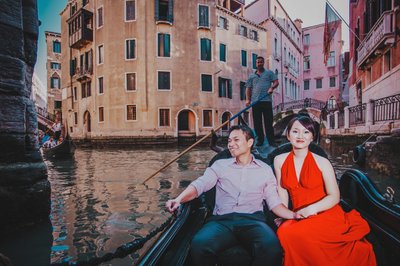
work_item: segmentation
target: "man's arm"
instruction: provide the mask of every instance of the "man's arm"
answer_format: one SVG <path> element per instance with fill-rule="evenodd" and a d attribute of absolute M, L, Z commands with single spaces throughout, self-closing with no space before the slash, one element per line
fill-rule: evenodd
<path fill-rule="evenodd" d="M 279 85 L 279 81 L 278 80 L 274 80 L 272 83 L 271 87 L 268 89 L 268 93 L 271 94 L 272 94 L 274 89 Z"/>
<path fill-rule="evenodd" d="M 249 106 L 251 103 L 251 89 L 252 88 L 248 87 L 246 89 L 246 106 Z"/>
<path fill-rule="evenodd" d="M 165 206 L 170 213 L 172 213 L 179 207 L 181 203 L 184 203 L 193 199 L 197 197 L 197 191 L 195 187 L 191 185 L 189 185 L 179 196 L 174 199 L 170 200 L 167 201 Z"/>

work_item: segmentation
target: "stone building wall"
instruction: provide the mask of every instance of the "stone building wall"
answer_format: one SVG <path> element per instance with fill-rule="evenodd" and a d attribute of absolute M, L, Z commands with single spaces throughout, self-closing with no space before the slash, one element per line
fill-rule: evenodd
<path fill-rule="evenodd" d="M 1 34 L 0 41 L 0 148 L 0 231 L 16 228 L 20 225 L 30 224 L 47 219 L 50 212 L 50 185 L 47 179 L 47 170 L 39 151 L 37 135 L 37 118 L 33 101 L 29 99 L 31 91 L 33 70 L 37 56 L 38 24 L 37 5 L 36 0 L 1 0 L 0 5 L 0 30 Z"/>

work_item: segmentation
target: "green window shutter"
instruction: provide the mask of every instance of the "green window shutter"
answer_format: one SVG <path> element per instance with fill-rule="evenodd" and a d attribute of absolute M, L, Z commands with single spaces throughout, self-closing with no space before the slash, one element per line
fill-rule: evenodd
<path fill-rule="evenodd" d="M 172 23 L 173 21 L 173 0 L 169 0 L 168 9 L 168 21 Z"/>
<path fill-rule="evenodd" d="M 162 33 L 158 33 L 158 41 L 157 45 L 158 45 L 157 49 L 158 53 L 158 56 L 161 56 L 161 45 L 163 41 L 163 35 Z"/>
<path fill-rule="evenodd" d="M 223 85 L 222 87 L 223 81 L 221 77 L 219 77 L 218 80 L 218 86 L 219 90 L 218 91 L 218 95 L 219 97 L 223 97 Z"/>
<path fill-rule="evenodd" d="M 155 0 L 155 20 L 158 21 L 159 19 L 159 0 Z"/>
<path fill-rule="evenodd" d="M 202 91 L 204 91 L 211 92 L 212 90 L 212 79 L 211 75 L 202 74 L 201 76 L 202 86 Z"/>
<path fill-rule="evenodd" d="M 257 54 L 253 54 L 252 62 L 253 68 L 254 69 L 258 68 L 256 66 L 256 60 L 258 56 Z"/>
<path fill-rule="evenodd" d="M 166 57 L 170 57 L 170 34 L 164 34 L 164 54 Z"/>
<path fill-rule="evenodd" d="M 220 44 L 220 61 L 226 62 L 226 45 L 224 44 Z"/>
<path fill-rule="evenodd" d="M 241 60 L 242 62 L 241 61 L 242 66 L 246 67 L 247 65 L 247 52 L 243 50 L 241 52 L 241 58 L 242 56 Z"/>
<path fill-rule="evenodd" d="M 241 81 L 240 82 L 240 100 L 245 100 L 246 98 L 246 89 L 245 82 Z"/>
<path fill-rule="evenodd" d="M 232 81 L 230 78 L 228 81 L 228 98 L 232 99 Z"/>

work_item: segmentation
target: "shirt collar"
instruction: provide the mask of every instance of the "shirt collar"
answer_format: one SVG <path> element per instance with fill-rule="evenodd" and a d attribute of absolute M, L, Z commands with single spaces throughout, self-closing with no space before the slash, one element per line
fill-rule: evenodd
<path fill-rule="evenodd" d="M 250 166 L 251 167 L 256 166 L 261 167 L 261 165 L 258 161 L 254 156 L 255 155 L 251 154 L 252 160 L 249 165 L 244 166 L 246 167 Z M 238 164 L 237 165 L 236 158 L 232 157 L 231 159 L 230 157 L 230 161 L 229 164 L 235 167 L 244 167 L 242 166 Z"/>
<path fill-rule="evenodd" d="M 259 76 L 259 73 L 257 71 L 259 70 L 256 69 L 254 73 L 254 74 Z M 265 68 L 263 68 L 262 72 L 260 74 L 264 73 L 265 72 Z"/>

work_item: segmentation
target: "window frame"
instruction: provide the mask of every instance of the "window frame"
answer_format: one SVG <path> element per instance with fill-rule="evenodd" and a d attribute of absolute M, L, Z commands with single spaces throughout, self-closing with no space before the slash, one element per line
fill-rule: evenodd
<path fill-rule="evenodd" d="M 310 55 L 306 55 L 304 56 L 303 57 L 303 71 L 307 71 L 311 69 L 311 57 Z M 307 61 L 308 63 L 308 68 L 305 68 L 305 65 Z M 309 58 L 308 59 L 306 62 L 305 58 Z"/>
<path fill-rule="evenodd" d="M 335 51 L 330 51 L 329 54 L 327 62 L 327 67 L 335 67 L 336 65 L 336 55 Z M 333 52 L 333 57 L 332 55 Z"/>
<path fill-rule="evenodd" d="M 124 75 L 124 82 L 125 92 L 132 93 L 132 92 L 136 92 L 137 90 L 137 72 L 125 72 Z M 133 90 L 128 90 L 127 82 L 128 78 L 128 74 L 134 74 L 135 76 L 135 89 Z"/>
<path fill-rule="evenodd" d="M 309 46 L 310 44 L 311 37 L 309 33 L 305 34 L 304 33 L 303 40 L 303 45 Z"/>
<path fill-rule="evenodd" d="M 97 53 L 97 59 L 96 61 L 97 65 L 103 65 L 105 60 L 104 56 L 105 54 L 104 44 L 99 44 L 97 47 L 96 51 Z M 102 47 L 102 53 L 100 53 L 100 47 Z M 102 59 L 101 63 L 100 60 L 100 59 Z"/>
<path fill-rule="evenodd" d="M 304 79 L 303 82 L 303 90 L 307 90 L 310 90 L 310 86 L 311 82 L 310 81 L 312 80 L 308 79 Z M 308 88 L 306 89 L 306 85 L 305 87 L 306 81 L 308 85 Z"/>
<path fill-rule="evenodd" d="M 138 120 L 138 111 L 137 104 L 126 104 L 125 107 L 125 122 L 137 122 Z M 135 119 L 132 120 L 128 119 L 128 106 L 134 106 L 135 108 L 135 112 L 136 116 Z"/>
<path fill-rule="evenodd" d="M 229 29 L 228 23 L 229 23 L 227 18 L 223 16 L 220 15 L 218 16 L 217 27 L 227 30 Z M 221 18 L 223 22 L 223 25 L 220 24 L 221 19 L 220 21 Z"/>
<path fill-rule="evenodd" d="M 197 22 L 198 29 L 210 29 L 210 6 L 208 5 L 203 4 L 199 3 L 198 6 L 197 11 L 198 9 L 198 15 L 197 19 L 198 21 L 197 20 L 198 24 Z M 200 25 L 201 18 L 200 15 L 200 7 L 206 7 L 207 9 L 207 15 L 208 21 L 205 23 L 208 25 Z"/>
<path fill-rule="evenodd" d="M 172 91 L 172 71 L 168 70 L 157 70 L 157 91 L 165 92 Z M 159 73 L 161 72 L 165 72 L 169 73 L 169 78 L 170 80 L 169 79 L 170 86 L 169 84 L 170 89 L 159 89 Z"/>
<path fill-rule="evenodd" d="M 330 76 L 329 79 L 329 88 L 335 88 L 336 86 L 336 76 Z M 334 82 L 334 83 L 333 87 L 332 85 L 332 78 Z"/>
<path fill-rule="evenodd" d="M 98 109 L 98 123 L 104 123 L 105 120 L 104 115 L 104 106 L 99 106 Z M 100 114 L 102 113 L 102 115 L 103 120 L 100 120 Z M 102 112 L 101 112 L 100 113 L 100 109 L 102 109 Z"/>
<path fill-rule="evenodd" d="M 241 66 L 245 68 L 249 67 L 248 66 L 248 58 L 247 54 L 248 54 L 247 50 L 241 49 Z M 245 56 L 245 61 L 243 61 L 243 56 Z"/>
<path fill-rule="evenodd" d="M 137 19 L 136 14 L 137 16 L 137 1 L 135 0 L 125 0 L 124 3 L 125 3 L 124 6 L 124 22 L 135 22 Z M 130 20 L 127 20 L 127 2 L 134 2 L 134 19 Z"/>
<path fill-rule="evenodd" d="M 97 78 L 97 89 L 98 95 L 103 95 L 104 93 L 104 76 L 100 76 L 98 77 Z M 102 92 L 100 92 L 100 85 L 101 83 L 102 85 Z M 100 84 L 100 78 L 102 81 Z"/>
<path fill-rule="evenodd" d="M 53 53 L 60 54 L 61 54 L 61 43 L 60 41 L 56 39 L 57 40 L 53 40 L 52 43 L 53 47 L 52 48 Z M 56 43 L 58 47 L 59 45 L 59 51 L 55 51 L 56 49 L 55 50 L 55 45 Z"/>
<path fill-rule="evenodd" d="M 316 84 L 315 88 L 318 89 L 322 89 L 323 87 L 323 78 L 315 78 L 316 82 Z M 320 80 L 320 87 L 318 87 L 318 83 Z"/>
<path fill-rule="evenodd" d="M 213 80 L 213 76 L 212 74 L 204 73 L 200 73 L 200 91 L 203 93 L 213 93 L 214 91 Z M 211 91 L 207 91 L 203 90 L 203 82 L 202 84 L 203 78 L 202 79 L 203 75 L 206 75 L 211 77 Z"/>
<path fill-rule="evenodd" d="M 171 127 L 171 108 L 169 107 L 159 107 L 158 110 L 158 127 L 161 128 L 167 128 Z M 161 110 L 168 110 L 168 125 L 161 125 Z"/>
<path fill-rule="evenodd" d="M 99 6 L 96 10 L 96 29 L 101 29 L 104 25 L 104 6 L 103 5 Z M 99 12 L 100 8 L 102 11 L 102 23 L 103 24 L 99 25 Z"/>
<path fill-rule="evenodd" d="M 199 40 L 200 43 L 199 48 L 199 58 L 201 62 L 213 62 L 213 57 L 212 40 L 208 38 L 204 37 L 201 37 Z M 210 42 L 210 60 L 203 60 L 202 57 L 202 39 L 209 40 Z"/>
<path fill-rule="evenodd" d="M 124 46 L 125 54 L 125 61 L 133 61 L 137 59 L 137 45 L 136 38 L 127 38 L 129 39 L 125 39 L 125 48 Z M 127 44 L 128 46 L 128 41 L 132 41 L 133 39 L 134 43 L 134 49 L 133 54 L 134 52 L 134 57 L 132 58 L 127 58 L 128 54 L 127 55 L 128 50 L 127 47 L 128 49 Z"/>
<path fill-rule="evenodd" d="M 202 128 L 213 128 L 214 126 L 214 113 L 213 109 L 209 109 L 205 108 L 206 109 L 202 109 Z M 205 118 L 204 120 L 205 116 L 204 114 L 205 112 L 206 111 L 210 111 L 211 113 L 211 125 L 209 126 L 205 126 Z"/>
<path fill-rule="evenodd" d="M 171 40 L 171 33 L 165 32 L 157 32 L 156 37 L 156 54 L 157 58 L 169 58 L 173 57 L 171 55 L 171 45 L 172 41 Z M 159 36 L 160 34 L 169 35 L 169 56 L 160 56 L 159 53 L 159 47 L 160 49 L 159 43 L 160 45 L 159 40 Z M 165 37 L 164 40 L 165 42 Z M 165 43 L 164 44 L 165 46 Z"/>
<path fill-rule="evenodd" d="M 227 63 L 227 45 L 225 43 L 221 42 L 219 44 L 219 56 L 220 54 L 219 58 L 219 62 Z M 225 56 L 224 54 L 225 58 L 225 61 L 222 61 L 221 58 L 221 45 L 225 46 Z"/>

